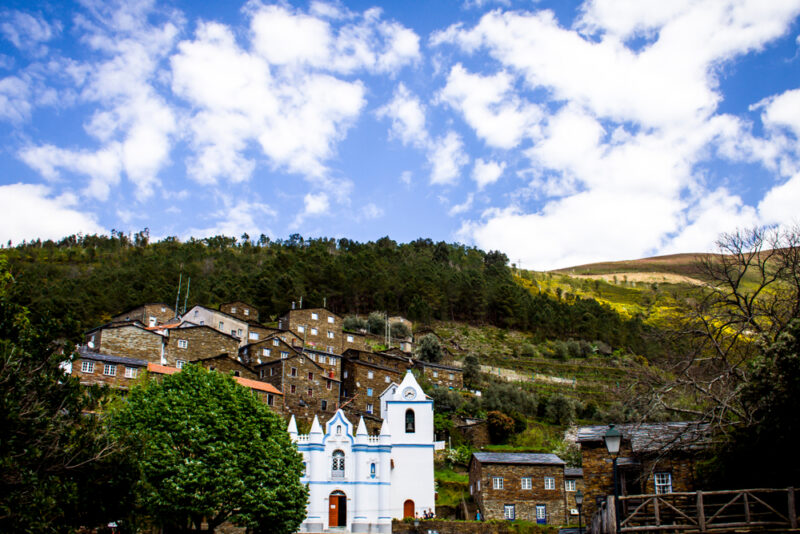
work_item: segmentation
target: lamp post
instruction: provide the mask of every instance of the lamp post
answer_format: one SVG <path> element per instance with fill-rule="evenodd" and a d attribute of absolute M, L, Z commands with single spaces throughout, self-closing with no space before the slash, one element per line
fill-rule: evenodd
<path fill-rule="evenodd" d="M 579 514 L 579 530 L 578 534 L 582 534 L 582 514 L 583 494 L 581 490 L 578 490 L 575 495 L 575 500 L 576 504 Z"/>
<path fill-rule="evenodd" d="M 619 500 L 618 475 L 618 468 L 617 461 L 622 439 L 622 435 L 612 423 L 604 436 L 605 445 L 608 451 L 612 456 L 613 468 L 614 490 L 615 517 L 616 527 L 615 533 L 620 534 L 620 519 L 619 515 L 620 511 Z"/>

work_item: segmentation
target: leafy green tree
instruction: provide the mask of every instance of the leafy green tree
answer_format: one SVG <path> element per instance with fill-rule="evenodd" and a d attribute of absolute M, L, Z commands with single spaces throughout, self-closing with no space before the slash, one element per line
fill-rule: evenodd
<path fill-rule="evenodd" d="M 408 327 L 404 323 L 398 322 L 392 322 L 391 325 L 391 332 L 392 338 L 397 339 L 404 339 L 410 337 L 411 333 Z"/>
<path fill-rule="evenodd" d="M 354 331 L 366 330 L 368 327 L 367 321 L 365 319 L 354 316 L 349 316 L 344 319 L 343 323 L 343 327 L 345 330 Z"/>
<path fill-rule="evenodd" d="M 305 516 L 307 489 L 299 482 L 303 469 L 301 459 L 284 428 L 285 423 L 251 392 L 235 383 L 231 377 L 195 366 L 188 366 L 181 372 L 133 389 L 126 402 L 113 417 L 113 427 L 138 450 L 136 455 L 142 475 L 137 491 L 139 504 L 143 513 L 168 530 L 178 532 L 198 530 L 205 519 L 211 531 L 225 521 L 261 532 L 287 533 L 296 531 Z"/>
<path fill-rule="evenodd" d="M 441 361 L 443 357 L 443 351 L 440 343 L 438 337 L 432 334 L 424 335 L 419 342 L 417 348 L 417 355 L 420 360 L 433 363 Z"/>
<path fill-rule="evenodd" d="M 546 418 L 552 423 L 562 425 L 569 425 L 575 418 L 576 412 L 574 402 L 568 398 L 560 394 L 554 394 L 548 401 L 545 411 Z"/>
<path fill-rule="evenodd" d="M 71 532 L 83 527 L 93 528 L 123 518 L 134 474 L 125 452 L 105 429 L 101 420 L 87 415 L 100 409 L 108 391 L 98 388 L 83 388 L 78 380 L 66 374 L 62 365 L 70 362 L 70 343 L 53 343 L 53 331 L 58 325 L 46 318 L 36 316 L 23 307 L 10 302 L 7 297 L 14 280 L 6 268 L 5 259 L 0 256 L 0 532 L 49 533 Z"/>
<path fill-rule="evenodd" d="M 475 354 L 469 354 L 464 358 L 463 374 L 463 378 L 465 386 L 473 387 L 480 381 L 480 366 L 478 358 Z"/>
<path fill-rule="evenodd" d="M 380 312 L 373 312 L 369 314 L 367 321 L 368 331 L 374 334 L 385 334 L 386 322 L 384 313 Z"/>
<path fill-rule="evenodd" d="M 506 443 L 513 432 L 515 427 L 514 419 L 500 411 L 490 411 L 487 415 L 487 421 L 488 429 L 491 441 L 495 444 L 499 444 Z"/>

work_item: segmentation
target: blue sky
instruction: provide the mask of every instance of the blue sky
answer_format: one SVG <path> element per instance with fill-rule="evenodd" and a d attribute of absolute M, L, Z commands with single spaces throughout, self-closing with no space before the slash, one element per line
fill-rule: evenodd
<path fill-rule="evenodd" d="M 501 250 L 525 268 L 548 269 L 596 261 L 710 250 L 719 233 L 751 225 L 796 225 L 800 189 L 800 0 L 661 0 L 398 2 L 149 2 L 11 2 L 0 9 L 0 242 L 61 237 L 70 233 L 150 230 L 152 236 L 266 235 L 275 240 L 294 233 L 369 241 L 387 235 L 400 242 L 424 237 Z"/>

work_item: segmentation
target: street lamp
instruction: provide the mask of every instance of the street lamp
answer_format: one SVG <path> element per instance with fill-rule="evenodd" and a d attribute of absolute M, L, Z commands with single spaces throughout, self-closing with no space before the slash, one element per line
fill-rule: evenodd
<path fill-rule="evenodd" d="M 618 477 L 618 470 L 617 461 L 622 439 L 622 435 L 612 423 L 604 436 L 605 445 L 608 451 L 612 456 L 613 468 L 614 490 L 615 517 L 616 527 L 616 533 L 620 534 L 620 519 L 619 515 L 620 511 L 619 500 Z"/>
<path fill-rule="evenodd" d="M 583 494 L 580 488 L 576 493 L 574 498 L 575 498 L 576 505 L 579 513 L 579 530 L 578 534 L 582 534 L 582 514 Z"/>

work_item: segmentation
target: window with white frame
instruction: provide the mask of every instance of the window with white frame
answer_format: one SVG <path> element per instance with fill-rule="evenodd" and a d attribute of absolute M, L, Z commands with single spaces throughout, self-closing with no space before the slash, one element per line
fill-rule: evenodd
<path fill-rule="evenodd" d="M 252 340 L 258 340 L 259 338 L 259 334 L 255 332 L 249 332 L 249 339 Z"/>
<path fill-rule="evenodd" d="M 94 363 L 95 362 L 83 360 L 81 366 L 81 371 L 84 373 L 93 373 L 94 371 Z"/>
<path fill-rule="evenodd" d="M 348 343 L 350 343 L 354 342 L 354 336 L 350 335 L 347 335 L 346 339 Z"/>
<path fill-rule="evenodd" d="M 114 364 L 104 364 L 104 369 L 103 374 L 109 376 L 116 376 L 116 365 Z"/>
<path fill-rule="evenodd" d="M 331 324 L 334 324 L 335 322 L 335 320 L 333 316 L 328 316 L 327 318 L 327 322 Z"/>
<path fill-rule="evenodd" d="M 312 327 L 311 330 L 311 335 L 315 335 L 314 336 L 318 335 L 318 329 Z"/>
<path fill-rule="evenodd" d="M 565 480 L 565 491 L 571 492 L 575 492 L 576 490 L 576 480 L 572 479 L 569 479 Z"/>
<path fill-rule="evenodd" d="M 304 333 L 305 331 L 305 326 L 301 325 L 299 325 L 298 328 L 298 332 L 300 333 Z"/>
<path fill-rule="evenodd" d="M 262 351 L 262 355 L 266 356 L 270 356 L 271 354 L 271 349 L 267 348 L 263 348 Z"/>
<path fill-rule="evenodd" d="M 368 371 L 367 376 L 368 379 L 372 379 L 374 376 L 374 375 L 373 371 Z"/>
<path fill-rule="evenodd" d="M 127 367 L 126 365 L 125 370 L 125 377 L 128 378 L 136 378 L 138 374 L 138 369 L 133 367 Z"/>
<path fill-rule="evenodd" d="M 178 342 L 178 348 L 184 349 L 188 348 L 188 340 L 183 339 L 179 339 Z"/>
<path fill-rule="evenodd" d="M 655 473 L 654 477 L 656 494 L 664 494 L 672 492 L 672 486 L 671 473 L 667 472 L 661 472 L 659 473 Z"/>
<path fill-rule="evenodd" d="M 544 489 L 547 490 L 554 490 L 555 488 L 555 478 L 553 477 L 544 477 Z"/>
<path fill-rule="evenodd" d="M 366 408 L 367 413 L 372 414 L 373 414 L 373 404 L 368 404 L 367 403 Z"/>
<path fill-rule="evenodd" d="M 185 360 L 179 360 L 176 360 L 176 368 L 181 369 L 183 368 L 185 364 Z"/>
<path fill-rule="evenodd" d="M 348 372 L 349 371 L 345 370 L 343 372 L 343 378 L 348 378 Z"/>
<path fill-rule="evenodd" d="M 221 321 L 219 323 L 219 330 L 224 330 L 224 323 L 225 322 Z"/>
<path fill-rule="evenodd" d="M 323 355 L 319 355 L 319 363 L 327 363 L 327 356 Z"/>
<path fill-rule="evenodd" d="M 455 374 L 451 373 L 450 372 L 448 376 L 449 380 L 453 380 L 454 379 L 454 375 Z"/>
<path fill-rule="evenodd" d="M 433 377 L 436 378 L 438 377 L 438 371 L 433 371 Z"/>
<path fill-rule="evenodd" d="M 479 479 L 477 482 L 477 488 L 476 486 L 477 491 L 480 491 L 481 489 L 481 482 Z"/>
<path fill-rule="evenodd" d="M 529 490 L 532 489 L 532 478 L 530 477 L 522 477 L 521 480 L 521 489 L 525 490 Z"/>
<path fill-rule="evenodd" d="M 388 376 L 389 375 L 385 376 L 385 383 L 390 383 L 391 381 L 390 377 Z"/>
<path fill-rule="evenodd" d="M 328 339 L 333 339 L 334 337 L 334 332 L 330 331 L 328 331 L 327 334 Z"/>
<path fill-rule="evenodd" d="M 536 519 L 539 520 L 546 520 L 546 505 L 536 505 Z"/>
<path fill-rule="evenodd" d="M 289 352 L 287 351 L 281 351 L 280 354 L 282 359 L 287 359 L 289 355 Z"/>
<path fill-rule="evenodd" d="M 334 347 L 332 346 L 327 346 L 327 352 L 330 353 L 334 353 Z"/>
<path fill-rule="evenodd" d="M 231 313 L 234 314 L 235 314 L 237 309 L 236 307 L 232 307 L 231 309 Z"/>
<path fill-rule="evenodd" d="M 273 346 L 279 346 L 280 344 L 280 343 L 279 339 L 275 338 L 274 340 L 273 338 Z"/>
<path fill-rule="evenodd" d="M 345 462 L 345 457 L 344 452 L 340 450 L 335 450 L 332 455 L 332 470 L 331 474 L 332 478 L 344 478 Z"/>
<path fill-rule="evenodd" d="M 505 505 L 504 506 L 504 519 L 509 520 L 515 520 L 515 505 L 513 504 L 507 504 Z"/>
<path fill-rule="evenodd" d="M 242 329 L 238 329 L 237 332 L 237 337 L 241 338 L 243 334 L 243 330 Z"/>
<path fill-rule="evenodd" d="M 156 326 L 157 324 L 157 318 L 153 316 L 149 317 L 149 326 L 152 327 Z"/>
<path fill-rule="evenodd" d="M 250 312 L 250 310 L 248 309 L 244 309 L 243 312 L 245 316 L 249 316 Z"/>
<path fill-rule="evenodd" d="M 500 490 L 504 489 L 504 481 L 503 477 L 493 477 L 493 489 L 496 490 Z"/>
<path fill-rule="evenodd" d="M 371 388 L 367 388 L 367 396 L 373 396 L 373 389 Z"/>
<path fill-rule="evenodd" d="M 318 314 L 316 312 L 312 312 L 311 315 L 312 320 L 318 320 Z"/>

